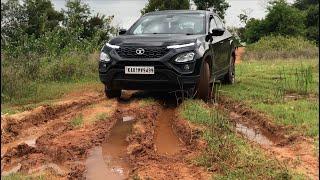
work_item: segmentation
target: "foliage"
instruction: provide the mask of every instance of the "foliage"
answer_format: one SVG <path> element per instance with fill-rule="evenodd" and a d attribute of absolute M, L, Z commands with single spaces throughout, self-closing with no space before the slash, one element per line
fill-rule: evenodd
<path fill-rule="evenodd" d="M 213 8 L 216 13 L 220 16 L 220 18 L 224 19 L 225 11 L 230 7 L 229 3 L 225 0 L 194 0 L 195 5 L 196 3 L 197 9 L 203 10 L 207 10 L 209 8 Z"/>
<path fill-rule="evenodd" d="M 185 9 L 189 9 L 190 3 L 189 5 L 189 0 L 148 0 L 148 2 L 145 7 L 141 10 L 141 13 L 142 15 L 147 13 L 149 12 L 163 10 L 174 10 Z"/>
<path fill-rule="evenodd" d="M 55 11 L 50 0 L 25 0 L 21 1 L 15 0 L 9 0 L 1 3 L 1 25 L 2 29 L 1 34 L 1 55 L 2 59 L 1 64 L 2 69 L 1 76 L 1 96 L 5 102 L 16 101 L 27 96 L 33 97 L 36 93 L 40 84 L 55 82 L 80 81 L 86 79 L 95 79 L 98 55 L 96 53 L 110 36 L 115 33 L 115 28 L 110 26 L 113 16 L 108 17 L 97 14 L 93 16 L 88 5 L 79 0 L 67 0 L 66 5 L 67 9 L 60 12 Z"/>
<path fill-rule="evenodd" d="M 300 58 L 318 58 L 319 54 L 317 46 L 313 43 L 307 40 L 302 37 L 297 37 L 275 36 L 267 36 L 261 38 L 258 42 L 251 44 L 247 45 L 245 54 L 244 55 L 244 59 L 248 60 L 253 59 L 257 60 L 266 59 L 277 59 Z"/>
<path fill-rule="evenodd" d="M 253 19 L 248 20 L 245 29 L 244 35 L 246 43 L 252 43 L 258 41 L 261 37 L 269 35 L 275 35 L 298 36 L 304 36 L 304 31 L 305 27 L 304 22 L 304 14 L 297 9 L 289 5 L 286 1 L 282 0 L 270 2 L 270 6 L 266 9 L 268 9 L 268 13 L 264 19 L 260 20 L 251 18 Z"/>
<path fill-rule="evenodd" d="M 292 5 L 302 11 L 305 15 L 306 17 L 304 22 L 306 27 L 306 35 L 307 39 L 315 41 L 319 46 L 319 1 L 315 0 L 298 0 Z"/>

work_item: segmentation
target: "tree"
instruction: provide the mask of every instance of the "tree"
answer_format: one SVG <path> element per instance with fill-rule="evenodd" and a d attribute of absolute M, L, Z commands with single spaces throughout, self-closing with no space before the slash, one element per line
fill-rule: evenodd
<path fill-rule="evenodd" d="M 55 11 L 50 0 L 25 0 L 24 4 L 26 13 L 28 18 L 28 24 L 27 33 L 36 35 L 36 37 L 38 37 L 43 34 L 47 31 L 50 31 L 59 25 L 59 22 L 63 20 L 63 14 L 57 11 Z"/>
<path fill-rule="evenodd" d="M 298 0 L 292 5 L 295 7 L 300 10 L 304 13 L 306 17 L 305 21 L 306 31 L 306 38 L 309 40 L 316 41 L 317 44 L 319 44 L 319 1 L 317 0 Z"/>
<path fill-rule="evenodd" d="M 315 6 L 319 4 L 319 0 L 296 0 L 293 5 L 295 7 L 300 10 L 306 10 L 311 6 Z"/>
<path fill-rule="evenodd" d="M 84 23 L 87 21 L 90 16 L 90 9 L 88 5 L 81 0 L 67 0 L 66 5 L 67 10 L 63 10 L 64 15 L 65 13 L 65 18 L 63 24 L 68 28 L 79 30 L 83 28 Z"/>
<path fill-rule="evenodd" d="M 253 10 L 249 8 L 250 9 L 243 9 L 241 10 L 242 14 L 241 12 L 238 17 L 239 17 L 241 24 L 242 22 L 245 26 L 247 23 L 247 21 L 251 18 L 249 18 L 251 13 L 252 13 Z"/>
<path fill-rule="evenodd" d="M 226 2 L 226 0 L 194 0 L 194 2 L 197 7 L 197 9 L 202 10 L 207 10 L 209 8 L 213 8 L 216 13 L 223 19 L 224 19 L 225 13 L 226 10 L 230 7 L 229 3 Z"/>
<path fill-rule="evenodd" d="M 276 1 L 272 1 L 267 8 L 268 12 L 265 19 L 260 20 L 254 19 L 250 19 L 247 23 L 245 27 L 244 37 L 247 43 L 252 43 L 258 41 L 261 37 L 273 34 L 273 35 L 296 36 L 305 36 L 305 27 L 304 23 L 305 19 L 305 15 L 299 10 L 294 7 L 290 6 L 285 0 L 278 0 Z"/>
<path fill-rule="evenodd" d="M 190 6 L 189 1 L 190 0 L 148 0 L 148 2 L 145 7 L 141 10 L 141 13 L 142 15 L 149 12 L 163 10 L 176 10 L 185 9 L 189 9 Z"/>
<path fill-rule="evenodd" d="M 252 43 L 257 41 L 262 37 L 268 34 L 266 31 L 266 25 L 264 20 L 261 20 L 252 18 L 250 19 L 249 19 L 245 27 L 245 29 L 243 33 L 243 37 L 246 42 L 248 43 Z"/>
<path fill-rule="evenodd" d="M 291 36 L 303 36 L 305 27 L 304 22 L 304 18 L 305 18 L 303 13 L 297 9 L 291 6 L 284 0 L 279 0 L 277 1 L 271 2 L 269 7 L 268 8 L 268 14 L 267 14 L 265 19 L 266 27 L 266 31 L 269 33 L 282 35 Z"/>

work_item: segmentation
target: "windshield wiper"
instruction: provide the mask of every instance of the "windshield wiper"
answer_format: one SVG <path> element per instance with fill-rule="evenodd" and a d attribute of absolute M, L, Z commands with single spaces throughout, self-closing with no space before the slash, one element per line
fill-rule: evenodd
<path fill-rule="evenodd" d="M 192 33 L 186 33 L 186 35 L 195 35 Z"/>

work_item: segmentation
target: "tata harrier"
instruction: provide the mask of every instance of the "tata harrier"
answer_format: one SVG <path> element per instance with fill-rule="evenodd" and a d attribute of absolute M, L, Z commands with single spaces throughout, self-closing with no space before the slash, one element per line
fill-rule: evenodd
<path fill-rule="evenodd" d="M 103 46 L 100 56 L 99 65 L 99 75 L 100 79 L 105 86 L 105 92 L 107 97 L 115 97 L 120 96 L 122 89 L 130 90 L 173 91 L 181 90 L 205 100 L 211 99 L 212 91 L 212 87 L 215 81 L 220 81 L 227 84 L 233 84 L 235 80 L 235 47 L 232 34 L 227 30 L 218 15 L 210 11 L 186 10 L 171 10 L 169 11 L 157 11 L 146 14 L 134 23 L 128 30 L 120 29 L 119 36 L 113 38 Z"/>

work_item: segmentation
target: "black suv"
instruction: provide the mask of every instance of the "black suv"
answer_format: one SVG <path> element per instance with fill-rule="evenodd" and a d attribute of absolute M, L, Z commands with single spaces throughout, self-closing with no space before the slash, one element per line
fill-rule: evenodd
<path fill-rule="evenodd" d="M 158 11 L 146 14 L 137 21 L 127 30 L 121 29 L 118 36 L 112 39 L 104 45 L 101 51 L 99 65 L 99 72 L 100 80 L 105 84 L 105 92 L 108 97 L 112 97 L 121 96 L 121 89 L 163 91 L 173 91 L 180 90 L 187 91 L 189 95 L 196 95 L 200 98 L 206 100 L 211 97 L 212 84 L 218 80 L 230 84 L 234 83 L 235 77 L 235 49 L 233 41 L 233 37 L 229 31 L 225 29 L 223 22 L 215 13 L 208 11 L 176 10 L 170 11 Z"/>

